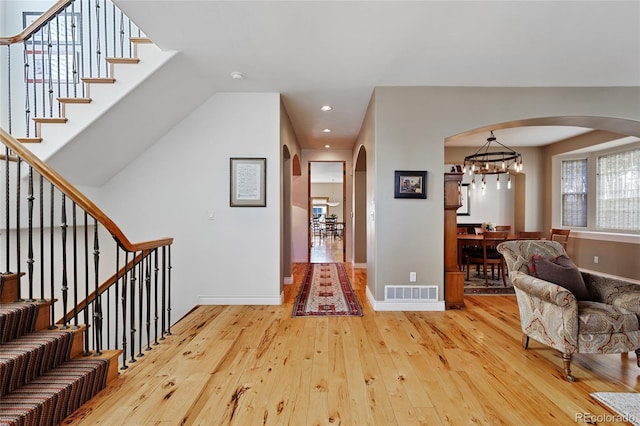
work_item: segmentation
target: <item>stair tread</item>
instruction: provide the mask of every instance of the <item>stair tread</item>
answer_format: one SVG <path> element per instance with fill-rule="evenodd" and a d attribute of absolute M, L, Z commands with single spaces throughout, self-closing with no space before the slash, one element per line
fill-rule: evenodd
<path fill-rule="evenodd" d="M 129 64 L 136 64 L 140 62 L 140 58 L 122 58 L 114 57 L 112 58 L 107 58 L 104 60 L 108 63 Z"/>
<path fill-rule="evenodd" d="M 81 79 L 83 80 L 82 81 L 86 83 L 109 84 L 115 83 L 116 79 L 115 78 L 107 77 L 85 77 Z"/>
<path fill-rule="evenodd" d="M 146 37 L 130 37 L 130 41 L 133 43 L 144 44 L 149 44 L 153 43 L 152 40 Z"/>
<path fill-rule="evenodd" d="M 89 103 L 91 102 L 91 98 L 64 98 L 61 97 L 57 98 L 58 102 L 63 103 Z"/>
<path fill-rule="evenodd" d="M 40 143 L 42 142 L 42 138 L 38 137 L 30 137 L 26 138 L 17 138 L 15 139 L 22 143 Z"/>
<path fill-rule="evenodd" d="M 41 123 L 65 123 L 69 120 L 65 117 L 35 117 L 32 119 L 34 122 Z"/>

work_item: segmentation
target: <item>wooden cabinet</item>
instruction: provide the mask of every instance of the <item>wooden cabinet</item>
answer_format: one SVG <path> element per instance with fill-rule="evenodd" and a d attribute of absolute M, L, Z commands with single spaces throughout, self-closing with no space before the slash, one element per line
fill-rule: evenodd
<path fill-rule="evenodd" d="M 445 305 L 447 309 L 460 309 L 464 308 L 464 278 L 463 273 L 458 269 L 457 248 L 457 210 L 460 206 L 460 186 L 462 178 L 462 173 L 445 173 L 444 178 L 444 255 L 445 277 L 444 288 L 445 286 Z"/>

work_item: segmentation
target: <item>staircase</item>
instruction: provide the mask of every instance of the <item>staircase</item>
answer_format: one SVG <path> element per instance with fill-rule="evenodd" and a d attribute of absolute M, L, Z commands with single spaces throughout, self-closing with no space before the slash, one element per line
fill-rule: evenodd
<path fill-rule="evenodd" d="M 54 327 L 48 327 L 51 301 L 25 302 L 15 302 L 19 280 L 18 274 L 5 274 L 0 277 L 0 424 L 13 426 L 32 425 L 57 425 L 118 376 L 117 358 L 123 351 L 117 350 L 90 353 L 84 351 L 84 326 L 66 328 L 60 324 Z"/>
<path fill-rule="evenodd" d="M 116 80 L 114 67 L 138 63 L 138 45 L 150 45 L 150 39 L 131 35 L 131 25 L 118 9 L 104 7 L 107 2 L 87 2 L 95 13 L 83 8 L 82 0 L 60 0 L 17 37 L 0 37 L 0 46 L 7 46 L 9 57 L 18 49 L 24 49 L 24 77 L 27 83 L 24 128 L 18 129 L 16 118 L 8 107 L 8 132 L 0 128 L 0 226 L 0 272 L 0 301 L 0 425 L 57 425 L 127 369 L 171 334 L 171 246 L 174 240 L 169 237 L 133 243 L 105 213 L 51 166 L 52 156 L 64 147 L 82 144 L 68 143 L 116 103 L 170 56 L 157 54 L 154 60 L 138 65 L 143 70 L 120 80 Z M 70 21 L 84 13 L 88 16 L 79 21 L 103 22 L 100 52 L 89 50 L 78 53 L 79 62 L 73 66 L 75 76 L 55 82 L 50 71 L 40 79 L 29 67 L 39 59 L 45 68 L 52 69 L 53 47 L 45 56 L 45 40 L 52 39 L 53 28 L 70 28 L 68 46 L 77 46 L 76 38 L 80 32 Z M 104 33 L 111 18 L 119 23 L 118 43 L 115 34 L 111 46 Z M 120 93 L 103 96 L 117 81 Z M 36 52 L 42 56 L 27 58 L 27 52 Z M 98 162 L 106 164 L 105 157 L 97 153 Z M 90 114 L 79 112 L 84 108 L 94 108 Z M 136 215 L 139 207 L 132 206 L 131 214 Z M 92 97 L 94 92 L 100 92 L 94 104 Z M 12 70 L 11 61 L 7 61 L 10 75 Z M 108 56 L 108 50 L 121 56 Z M 10 99 L 9 105 L 22 103 Z M 95 166 L 91 172 L 101 174 Z"/>

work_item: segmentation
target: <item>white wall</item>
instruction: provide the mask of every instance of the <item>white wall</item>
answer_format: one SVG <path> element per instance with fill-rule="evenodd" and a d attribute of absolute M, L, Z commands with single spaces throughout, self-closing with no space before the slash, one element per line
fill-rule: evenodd
<path fill-rule="evenodd" d="M 175 237 L 172 253 L 173 310 L 172 319 L 176 320 L 195 305 L 200 303 L 241 304 L 280 304 L 280 171 L 280 99 L 278 93 L 244 94 L 221 94 L 213 96 L 148 150 L 113 178 L 95 194 L 97 202 L 134 242 L 169 236 Z M 267 157 L 267 207 L 229 207 L 229 161 L 230 157 Z M 136 208 L 148 214 L 137 215 L 131 212 Z M 214 220 L 208 220 L 210 211 Z"/>

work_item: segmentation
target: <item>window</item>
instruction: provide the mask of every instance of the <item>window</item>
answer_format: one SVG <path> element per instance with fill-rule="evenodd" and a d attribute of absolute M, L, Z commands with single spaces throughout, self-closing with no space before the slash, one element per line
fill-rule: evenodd
<path fill-rule="evenodd" d="M 640 148 L 628 151 L 620 152 L 599 156 L 597 162 L 596 187 L 596 228 L 601 230 L 626 231 L 640 231 Z"/>
<path fill-rule="evenodd" d="M 587 196 L 588 178 L 587 159 L 578 159 L 576 160 L 566 160 L 562 161 L 561 179 L 562 179 L 562 226 L 573 227 L 587 227 Z"/>

